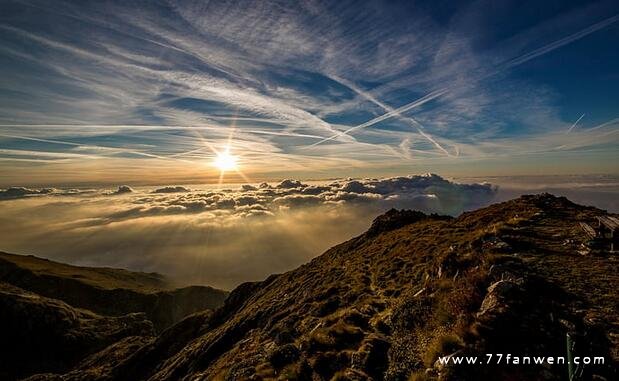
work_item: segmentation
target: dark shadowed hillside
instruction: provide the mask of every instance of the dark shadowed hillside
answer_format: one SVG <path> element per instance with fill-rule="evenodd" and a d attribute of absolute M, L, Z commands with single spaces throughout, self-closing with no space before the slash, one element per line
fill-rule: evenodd
<path fill-rule="evenodd" d="M 14 255 L 0 252 L 0 280 L 13 285 L 47 297 L 61 300 L 75 307 L 84 308 L 103 315 L 116 316 L 143 311 L 158 331 L 168 327 L 188 315 L 195 312 L 219 307 L 227 296 L 227 292 L 204 286 L 193 286 L 175 289 L 161 274 L 133 272 L 121 269 L 105 268 L 94 268 L 73 266 L 31 256 Z"/>
<path fill-rule="evenodd" d="M 367 233 L 335 247 L 295 270 L 254 283 L 245 283 L 235 289 L 216 312 L 192 315 L 140 346 L 124 341 L 91 356 L 62 376 L 50 374 L 34 376 L 31 380 L 314 380 L 567 380 L 567 365 L 527 365 L 445 366 L 436 361 L 440 356 L 503 353 L 518 356 L 566 356 L 566 333 L 575 338 L 578 356 L 604 356 L 607 363 L 583 368 L 578 379 L 616 380 L 619 356 L 618 257 L 608 252 L 583 250 L 582 243 L 588 240 L 578 222 L 590 222 L 605 212 L 546 194 L 527 196 L 452 218 L 407 211 L 391 211 L 377 219 Z"/>
<path fill-rule="evenodd" d="M 0 252 L 0 260 L 3 278 L 14 277 L 16 282 L 27 271 L 33 276 L 61 279 L 73 279 L 85 285 L 102 289 L 126 289 L 144 293 L 160 291 L 172 287 L 162 275 L 155 273 L 146 273 L 129 271 L 122 269 L 74 266 L 28 255 L 18 255 Z M 15 271 L 22 271 L 20 274 Z"/>
<path fill-rule="evenodd" d="M 0 379 L 8 380 L 42 371 L 62 371 L 75 365 L 83 358 L 125 338 L 131 338 L 130 342 L 142 342 L 154 334 L 153 325 L 142 312 L 116 317 L 101 316 L 86 310 L 77 309 L 59 300 L 44 297 L 5 283 L 0 282 L 0 344 L 3 348 L 0 360 Z"/>

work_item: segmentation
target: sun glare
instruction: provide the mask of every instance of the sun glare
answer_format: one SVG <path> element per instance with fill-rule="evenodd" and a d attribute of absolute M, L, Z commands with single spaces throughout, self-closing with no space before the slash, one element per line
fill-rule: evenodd
<path fill-rule="evenodd" d="M 226 171 L 233 170 L 237 169 L 237 157 L 230 154 L 228 150 L 224 151 L 225 152 L 218 153 L 214 161 L 214 166 L 218 168 L 221 172 Z"/>

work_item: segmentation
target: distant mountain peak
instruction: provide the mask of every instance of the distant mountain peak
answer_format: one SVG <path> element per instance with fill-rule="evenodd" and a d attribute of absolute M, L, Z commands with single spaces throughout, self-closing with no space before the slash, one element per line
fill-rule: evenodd
<path fill-rule="evenodd" d="M 440 220 L 448 220 L 452 218 L 448 216 L 443 216 L 436 214 L 426 214 L 420 211 L 412 210 L 399 210 L 392 208 L 383 214 L 375 218 L 372 223 L 366 234 L 370 236 L 397 229 L 402 227 L 425 219 Z"/>

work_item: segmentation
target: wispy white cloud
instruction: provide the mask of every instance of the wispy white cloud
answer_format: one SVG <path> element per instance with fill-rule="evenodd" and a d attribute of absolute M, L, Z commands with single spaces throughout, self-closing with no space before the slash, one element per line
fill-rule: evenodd
<path fill-rule="evenodd" d="M 226 143 L 231 126 L 236 126 L 234 144 L 251 164 L 278 162 L 263 170 L 302 168 L 309 163 L 322 171 L 334 165 L 373 166 L 394 159 L 413 162 L 443 154 L 446 160 L 489 157 L 497 153 L 493 148 L 498 140 L 511 138 L 514 145 L 569 127 L 556 106 L 557 98 L 550 85 L 509 77 L 512 69 L 596 33 L 606 33 L 619 16 L 599 20 L 603 4 L 585 7 L 587 26 L 576 23 L 578 12 L 570 11 L 506 37 L 489 47 L 479 48 L 484 31 L 471 27 L 479 23 L 471 16 L 485 11 L 479 2 L 454 13 L 448 22 L 437 20 L 431 12 L 413 5 L 415 17 L 403 23 L 400 17 L 409 10 L 399 4 L 377 7 L 347 3 L 324 2 L 223 4 L 188 1 L 83 4 L 61 1 L 52 5 L 37 1 L 13 2 L 0 23 L 3 32 L 0 54 L 11 62 L 0 85 L 6 94 L 0 107 L 0 131 L 5 135 L 70 142 L 82 138 L 74 147 L 90 149 L 93 157 L 124 154 L 197 166 L 212 156 L 209 148 Z M 24 151 L 50 152 L 42 140 L 39 149 L 30 144 Z M 2 159 L 26 160 L 28 156 L 11 155 Z M 17 150 L 15 141 L 4 135 L 3 140 Z M 564 24 L 572 32 L 561 38 Z M 67 154 L 78 150 L 66 144 Z M 149 146 L 135 146 L 138 139 Z"/>
<path fill-rule="evenodd" d="M 619 15 L 615 15 L 581 30 L 568 36 L 555 41 L 542 47 L 515 57 L 482 74 L 473 74 L 469 80 L 475 82 L 480 81 L 499 74 L 509 69 L 525 63 L 529 61 L 582 38 L 592 33 L 611 25 L 619 20 Z M 312 144 L 310 147 L 318 145 L 353 132 L 359 129 L 369 127 L 395 116 L 401 117 L 403 113 L 423 105 L 452 91 L 458 88 L 458 83 L 432 91 L 424 96 L 396 109 L 391 108 L 383 103 L 376 100 L 373 96 L 366 92 L 359 91 L 356 87 L 343 79 L 337 79 L 365 98 L 371 101 L 387 111 L 386 113 L 368 121 L 326 138 L 318 142 Z M 448 155 L 450 154 L 429 135 L 423 131 L 422 126 L 414 119 L 410 117 L 406 119 L 418 128 L 418 132 L 433 143 L 436 147 Z"/>

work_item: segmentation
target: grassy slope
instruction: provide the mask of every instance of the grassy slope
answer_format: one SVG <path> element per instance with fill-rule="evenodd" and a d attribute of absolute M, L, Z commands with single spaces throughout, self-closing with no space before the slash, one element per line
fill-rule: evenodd
<path fill-rule="evenodd" d="M 589 221 L 604 211 L 573 204 L 566 199 L 543 195 L 520 198 L 465 214 L 455 219 L 428 217 L 396 212 L 380 218 L 368 233 L 337 246 L 297 269 L 260 282 L 243 284 L 232 292 L 224 305 L 211 316 L 193 316 L 170 328 L 155 341 L 126 356 L 119 366 L 115 357 L 109 360 L 108 377 L 117 380 L 237 380 L 250 379 L 363 380 L 367 379 L 412 380 L 436 379 L 449 380 L 505 379 L 524 380 L 561 380 L 566 378 L 566 367 L 523 366 L 519 367 L 439 367 L 435 361 L 438 356 L 453 354 L 511 353 L 521 355 L 564 355 L 566 332 L 582 333 L 581 354 L 606 355 L 607 367 L 589 368 L 588 373 L 615 380 L 619 346 L 618 295 L 614 288 L 619 284 L 619 259 L 616 255 L 583 256 L 578 253 L 580 242 L 587 239 L 578 227 L 578 221 Z M 85 375 L 84 371 L 70 374 L 65 380 L 78 380 Z"/>
<path fill-rule="evenodd" d="M 145 312 L 159 332 L 192 313 L 206 309 L 215 309 L 221 305 L 229 293 L 206 286 L 192 286 L 175 289 L 171 288 L 165 278 L 159 274 L 135 272 L 120 269 L 83 267 L 73 266 L 31 256 L 23 256 L 4 253 L 0 253 L 0 280 L 49 298 L 59 299 L 73 306 L 90 310 L 103 315 L 116 316 L 137 312 Z"/>
<path fill-rule="evenodd" d="M 0 252 L 0 261 L 6 261 L 14 264 L 22 269 L 26 269 L 37 275 L 46 275 L 61 278 L 66 278 L 78 280 L 83 283 L 102 289 L 114 289 L 119 288 L 133 290 L 139 292 L 146 293 L 160 291 L 171 288 L 167 281 L 162 275 L 155 273 L 148 273 L 128 271 L 123 269 L 87 267 L 74 266 L 44 259 L 33 256 L 18 255 Z"/>
<path fill-rule="evenodd" d="M 505 367 L 438 369 L 434 362 L 438 356 L 456 352 L 478 354 L 488 352 L 529 354 L 564 355 L 566 331 L 587 332 L 586 343 L 594 353 L 606 355 L 610 364 L 606 368 L 592 370 L 608 376 L 616 364 L 618 341 L 617 307 L 619 298 L 612 290 L 619 282 L 616 256 L 584 257 L 577 253 L 579 242 L 586 239 L 577 227 L 577 221 L 588 221 L 603 211 L 572 204 L 565 199 L 542 196 L 522 198 L 465 214 L 453 220 L 427 218 L 393 230 L 364 235 L 333 248 L 300 268 L 253 285 L 245 285 L 234 291 L 223 309 L 219 310 L 195 339 L 186 341 L 183 349 L 172 355 L 151 356 L 158 344 L 137 353 L 117 375 L 119 379 L 173 380 L 185 377 L 228 380 L 255 378 L 264 379 L 374 379 L 402 380 L 441 377 L 448 379 L 538 379 L 541 373 L 547 379 L 565 379 L 565 367 L 546 369 L 542 367 Z M 514 289 L 502 293 L 489 292 L 489 286 L 503 280 Z"/>
<path fill-rule="evenodd" d="M 119 317 L 111 317 L 101 316 L 89 311 L 74 308 L 61 301 L 44 297 L 5 283 L 0 282 L 0 342 L 4 350 L 0 364 L 0 380 L 14 380 L 34 373 L 55 371 L 61 372 L 71 368 L 88 355 L 96 352 L 124 338 L 133 337 L 132 341 L 146 343 L 154 335 L 152 323 L 146 319 L 145 314 L 131 314 Z"/>

